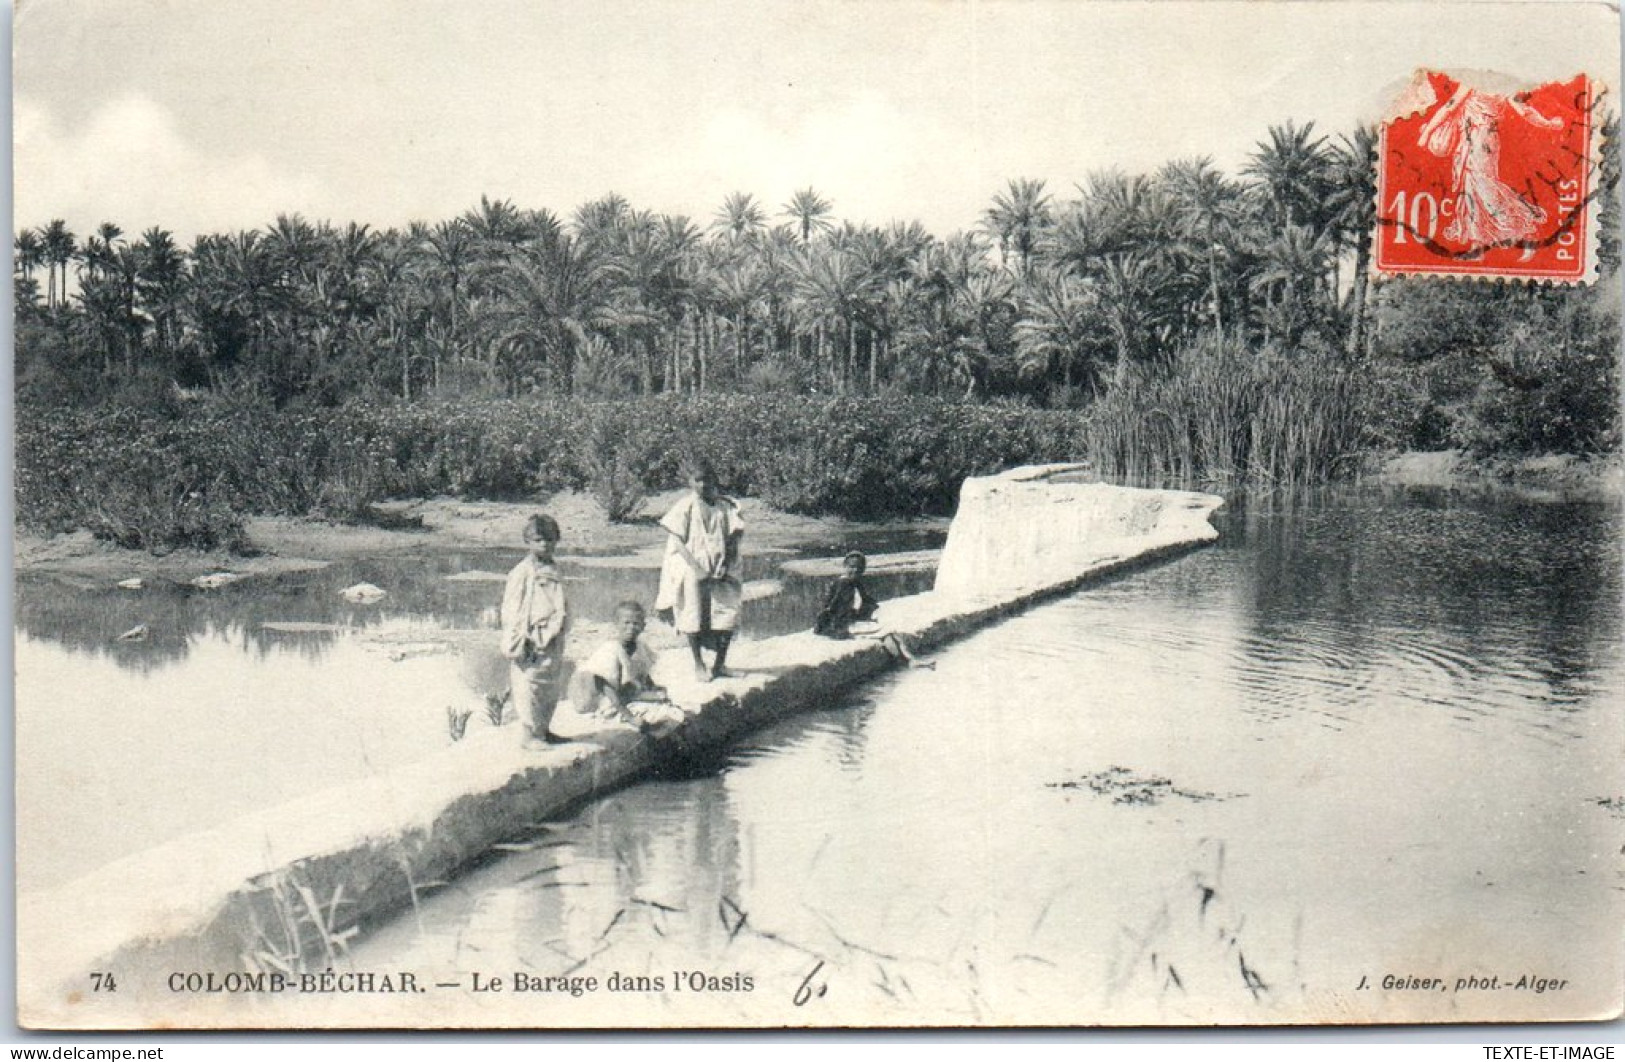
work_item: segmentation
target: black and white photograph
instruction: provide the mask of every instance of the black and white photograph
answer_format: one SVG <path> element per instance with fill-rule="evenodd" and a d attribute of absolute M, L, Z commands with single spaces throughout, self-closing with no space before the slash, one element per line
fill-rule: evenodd
<path fill-rule="evenodd" d="M 17 0 L 12 11 L 12 397 L 16 1022 L 22 1030 L 1090 1029 L 1609 1022 L 1625 1007 L 1625 462 L 1621 462 L 1620 23 L 1616 4 L 1481 0 Z"/>

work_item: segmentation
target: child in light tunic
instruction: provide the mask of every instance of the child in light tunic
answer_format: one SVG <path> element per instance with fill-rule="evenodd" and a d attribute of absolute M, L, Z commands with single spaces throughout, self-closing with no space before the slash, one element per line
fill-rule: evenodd
<path fill-rule="evenodd" d="M 602 644 L 578 666 L 571 684 L 571 701 L 578 713 L 606 720 L 632 724 L 660 736 L 667 733 L 686 718 L 682 709 L 670 703 L 663 688 L 654 685 L 651 673 L 654 661 L 652 654 L 639 639 L 645 624 L 645 612 L 636 601 L 623 601 L 616 608 L 616 636 Z"/>
<path fill-rule="evenodd" d="M 554 551 L 561 534 L 557 522 L 545 514 L 534 514 L 527 522 L 522 535 L 529 552 L 508 575 L 501 609 L 502 653 L 510 662 L 509 675 L 512 700 L 521 725 L 524 747 L 535 748 L 564 741 L 551 733 L 549 727 L 561 693 L 563 651 L 569 620 L 563 584 L 553 563 Z"/>
<path fill-rule="evenodd" d="M 743 587 L 739 575 L 739 542 L 745 529 L 735 502 L 719 494 L 715 475 L 708 466 L 699 466 L 690 475 L 691 493 L 679 501 L 660 521 L 669 534 L 655 609 L 671 609 L 676 630 L 687 637 L 697 678 L 702 682 L 727 675 L 725 664 L 732 635 L 737 626 Z M 702 647 L 714 651 L 714 662 L 708 671 L 703 663 Z"/>

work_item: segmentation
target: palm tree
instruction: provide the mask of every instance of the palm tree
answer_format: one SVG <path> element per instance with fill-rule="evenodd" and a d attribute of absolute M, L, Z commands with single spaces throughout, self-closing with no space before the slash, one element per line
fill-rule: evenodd
<path fill-rule="evenodd" d="M 1016 351 L 1021 370 L 1025 375 L 1046 377 L 1058 367 L 1065 387 L 1072 389 L 1077 369 L 1087 369 L 1091 388 L 1097 380 L 1090 364 L 1099 318 L 1091 291 L 1086 283 L 1061 269 L 1037 269 L 1030 275 L 1022 293 L 1021 314 L 1015 329 Z"/>
<path fill-rule="evenodd" d="M 482 194 L 479 207 L 469 210 L 459 219 L 476 241 L 483 245 L 493 245 L 498 248 L 511 248 L 533 237 L 535 233 L 525 217 L 511 201 L 505 199 L 493 201 Z"/>
<path fill-rule="evenodd" d="M 137 261 L 136 292 L 153 322 L 153 337 L 159 355 L 167 363 L 178 343 L 178 326 L 183 312 L 187 286 L 184 258 L 169 232 L 156 226 L 147 229 L 134 249 Z"/>
<path fill-rule="evenodd" d="M 310 332 L 311 348 L 315 353 L 312 383 L 321 386 L 327 398 L 337 400 L 345 389 L 355 384 L 367 336 L 377 334 L 371 326 L 383 297 L 369 286 L 374 276 L 371 266 L 380 249 L 380 238 L 368 225 L 351 222 L 339 231 L 322 225 L 319 257 L 316 263 L 309 301 L 315 316 Z"/>
<path fill-rule="evenodd" d="M 113 269 L 116 253 L 116 248 L 123 234 L 122 230 L 116 223 L 104 222 L 97 229 L 97 234 L 87 237 L 78 257 L 83 264 L 81 278 L 87 275 L 93 278 L 99 277 Z"/>
<path fill-rule="evenodd" d="M 34 229 L 19 230 L 14 242 L 14 299 L 19 315 L 26 311 L 30 313 L 37 312 L 38 306 L 39 286 L 32 273 L 45 261 L 40 236 Z"/>
<path fill-rule="evenodd" d="M 599 199 L 582 205 L 575 212 L 574 225 L 577 235 L 587 242 L 612 248 L 625 228 L 652 223 L 652 217 L 646 213 L 637 214 L 625 198 L 615 193 L 609 193 Z"/>
<path fill-rule="evenodd" d="M 87 280 L 93 281 L 99 279 L 109 266 L 112 258 L 112 248 L 98 236 L 93 235 L 86 238 L 79 255 L 81 265 L 78 271 L 82 286 Z"/>
<path fill-rule="evenodd" d="M 765 225 L 765 213 L 750 193 L 734 192 L 726 197 L 722 206 L 716 213 L 711 228 L 733 241 L 740 241 L 760 231 Z"/>
<path fill-rule="evenodd" d="M 285 397 L 304 390 L 313 378 L 324 374 L 334 326 L 329 311 L 327 265 L 335 235 L 329 223 L 312 224 L 299 214 L 279 214 L 266 231 L 262 251 L 276 274 L 276 283 L 267 309 L 278 349 L 274 377 L 278 391 Z"/>
<path fill-rule="evenodd" d="M 543 208 L 525 210 L 522 215 L 522 222 L 528 235 L 526 239 L 536 239 L 563 235 L 564 225 L 561 219 L 550 210 Z"/>
<path fill-rule="evenodd" d="M 1085 199 L 1067 205 L 1059 212 L 1040 247 L 1042 257 L 1051 265 L 1064 266 L 1080 276 L 1087 276 L 1095 272 L 1106 255 L 1115 251 L 1118 243 L 1117 222 L 1108 219 L 1099 204 Z"/>
<path fill-rule="evenodd" d="M 459 314 L 465 295 L 463 288 L 465 278 L 474 264 L 475 234 L 465 220 L 440 222 L 433 228 L 422 232 L 420 245 L 429 262 L 431 280 L 438 286 L 444 286 L 449 317 L 445 325 L 446 345 L 443 349 L 452 358 L 460 357 L 462 352 Z M 437 348 L 432 361 L 432 384 L 438 389 L 441 382 L 443 366 L 441 348 Z"/>
<path fill-rule="evenodd" d="M 56 309 L 65 302 L 66 276 L 67 266 L 77 255 L 77 241 L 63 219 L 53 219 L 39 232 L 43 256 L 48 268 L 47 309 Z"/>
<path fill-rule="evenodd" d="M 135 249 L 122 242 L 114 249 L 110 271 L 117 297 L 117 320 L 127 376 L 135 375 L 135 353 L 141 346 L 142 319 L 136 315 L 136 301 L 137 281 L 140 269 L 140 257 Z"/>
<path fill-rule="evenodd" d="M 781 215 L 790 219 L 795 225 L 802 245 L 809 244 L 813 230 L 828 231 L 833 227 L 829 219 L 832 212 L 832 204 L 809 187 L 795 191 L 789 202 L 781 208 Z"/>
<path fill-rule="evenodd" d="M 300 282 L 309 280 L 322 251 L 321 238 L 316 227 L 297 213 L 291 215 L 279 214 L 272 225 L 267 228 L 264 250 L 283 272 L 285 281 Z"/>
<path fill-rule="evenodd" d="M 873 279 L 854 255 L 838 246 L 820 249 L 812 248 L 802 257 L 796 274 L 795 311 L 803 325 L 812 331 L 815 341 L 815 364 L 827 366 L 831 386 L 838 392 L 846 391 L 856 359 L 857 332 L 873 290 Z M 839 359 L 826 349 L 826 338 L 831 331 L 845 335 L 845 356 Z"/>
<path fill-rule="evenodd" d="M 34 270 L 45 262 L 41 234 L 31 229 L 19 230 L 14 242 L 14 270 L 26 279 L 32 279 Z"/>
<path fill-rule="evenodd" d="M 794 300 L 797 271 L 804 248 L 787 228 L 782 226 L 769 231 L 758 233 L 750 242 L 748 253 L 761 269 L 761 296 L 767 337 L 766 346 L 773 353 L 782 354 L 787 351 L 794 355 L 796 348 L 796 334 L 790 309 Z"/>
<path fill-rule="evenodd" d="M 1219 264 L 1221 254 L 1228 254 L 1235 230 L 1244 215 L 1241 189 L 1215 168 L 1210 156 L 1173 162 L 1163 168 L 1161 178 L 1172 199 L 1176 231 L 1188 250 L 1206 265 L 1210 308 L 1215 331 L 1222 337 L 1224 330 Z"/>
<path fill-rule="evenodd" d="M 758 260 L 744 256 L 733 256 L 708 272 L 705 290 L 708 298 L 728 323 L 734 338 L 734 373 L 736 378 L 743 378 L 749 360 L 750 338 L 753 314 L 762 294 L 764 273 Z"/>
<path fill-rule="evenodd" d="M 897 309 L 897 319 L 892 330 L 898 353 L 894 373 L 910 387 L 926 393 L 941 393 L 951 387 L 968 396 L 975 393 L 987 374 L 991 331 L 985 326 L 1001 319 L 1010 307 L 1011 277 L 988 268 L 984 245 L 975 233 L 958 233 L 941 242 L 926 243 L 910 261 L 903 279 L 888 286 L 887 298 Z"/>
<path fill-rule="evenodd" d="M 493 298 L 483 317 L 493 357 L 493 367 L 500 371 L 505 358 L 509 390 L 516 394 L 528 369 L 536 371 L 540 383 L 568 393 L 572 389 L 576 358 L 586 349 L 596 328 L 612 324 L 613 295 L 620 268 L 592 250 L 586 243 L 566 234 L 529 241 L 498 266 L 486 267 L 480 279 Z"/>
<path fill-rule="evenodd" d="M 1326 204 L 1336 231 L 1343 243 L 1352 245 L 1356 255 L 1350 291 L 1350 319 L 1346 350 L 1352 358 L 1363 353 L 1366 298 L 1375 213 L 1377 150 L 1378 137 L 1374 126 L 1360 125 L 1351 136 L 1343 136 L 1339 145 L 1333 149 L 1329 173 L 1331 187 Z"/>
<path fill-rule="evenodd" d="M 405 399 L 412 399 L 413 366 L 425 359 L 421 341 L 430 311 L 431 298 L 424 280 L 424 259 L 417 250 L 424 233 L 415 238 L 392 229 L 379 236 L 376 252 L 364 263 L 365 281 L 375 304 L 373 342 L 381 356 L 392 355 L 395 362 L 387 367 L 392 378 L 398 365 L 400 394 Z"/>
<path fill-rule="evenodd" d="M 267 333 L 270 313 L 280 272 L 257 231 L 240 231 L 232 235 L 199 237 L 191 251 L 196 281 L 189 287 L 189 316 L 199 327 L 212 356 L 208 368 L 214 383 L 219 386 L 222 373 L 241 368 L 270 384 L 274 384 L 274 367 L 269 363 Z"/>
<path fill-rule="evenodd" d="M 1324 222 L 1323 207 L 1330 182 L 1331 155 L 1324 138 L 1314 138 L 1314 123 L 1310 122 L 1299 128 L 1290 120 L 1283 126 L 1272 126 L 1269 131 L 1269 140 L 1258 145 L 1243 173 L 1260 180 L 1276 212 L 1278 223 L 1284 226 L 1305 225 L 1318 229 Z"/>
<path fill-rule="evenodd" d="M 1027 276 L 1031 267 L 1031 257 L 1041 238 L 1043 232 L 1052 222 L 1048 196 L 1044 194 L 1045 181 L 1038 179 L 1022 178 L 1009 181 L 1007 192 L 996 194 L 993 205 L 984 213 L 984 223 L 998 241 L 1002 259 L 1006 259 L 1011 249 L 1017 252 L 1021 277 Z"/>
<path fill-rule="evenodd" d="M 1159 183 L 1142 175 L 1128 176 L 1115 170 L 1091 174 L 1087 187 L 1079 187 L 1081 198 L 1062 212 L 1044 236 L 1039 248 L 1047 259 L 1085 277 L 1098 277 L 1110 257 L 1130 254 L 1167 264 L 1173 253 L 1177 227 L 1177 216 L 1171 195 Z"/>
<path fill-rule="evenodd" d="M 600 357 L 597 373 L 600 381 L 609 364 L 631 365 L 634 350 L 639 354 L 643 390 L 651 390 L 656 341 L 674 321 L 667 315 L 682 298 L 676 258 L 680 252 L 667 240 L 668 230 L 649 212 L 629 210 L 617 196 L 578 211 L 578 227 L 583 250 L 615 265 L 615 287 L 611 301 L 617 358 L 607 361 Z"/>
<path fill-rule="evenodd" d="M 1266 335 L 1279 334 L 1289 346 L 1297 345 L 1306 330 L 1314 324 L 1316 315 L 1313 300 L 1316 285 L 1336 253 L 1336 236 L 1330 231 L 1312 232 L 1307 226 L 1290 225 L 1261 249 L 1262 267 L 1251 281 L 1252 288 L 1266 292 Z"/>
<path fill-rule="evenodd" d="M 1167 193 L 1157 182 L 1143 175 L 1126 176 L 1115 171 L 1091 176 L 1085 208 L 1097 210 L 1108 238 L 1108 254 L 1136 253 L 1146 257 L 1165 256 L 1174 231 L 1174 215 Z"/>
<path fill-rule="evenodd" d="M 1115 388 L 1126 384 L 1130 366 L 1157 353 L 1159 338 L 1174 312 L 1163 298 L 1166 275 L 1155 259 L 1148 255 L 1132 253 L 1108 256 L 1104 262 L 1095 286 L 1096 300 L 1116 346 Z"/>
<path fill-rule="evenodd" d="M 665 345 L 675 361 L 680 359 L 680 330 L 692 330 L 699 315 L 700 289 L 705 276 L 705 251 L 700 231 L 685 215 L 661 216 L 658 228 L 663 267 L 657 279 L 655 298 L 663 313 L 665 324 Z M 649 344 L 640 367 L 643 393 L 654 393 L 654 378 L 660 352 L 654 344 Z"/>
<path fill-rule="evenodd" d="M 77 298 L 82 310 L 81 325 L 89 343 L 101 350 L 103 375 L 111 376 L 116 362 L 123 360 L 127 376 L 133 372 L 133 297 L 121 267 L 129 263 L 128 249 L 119 242 L 123 231 L 110 221 L 99 226 L 96 234 L 87 237 L 76 257 L 79 261 Z"/>
<path fill-rule="evenodd" d="M 914 263 L 931 244 L 931 237 L 918 222 L 909 223 L 893 222 L 887 229 L 863 228 L 851 243 L 851 250 L 871 280 L 872 296 L 868 303 L 869 351 L 868 386 L 871 393 L 879 387 L 881 361 L 889 355 L 892 342 L 905 316 L 905 305 L 913 296 L 910 283 Z"/>

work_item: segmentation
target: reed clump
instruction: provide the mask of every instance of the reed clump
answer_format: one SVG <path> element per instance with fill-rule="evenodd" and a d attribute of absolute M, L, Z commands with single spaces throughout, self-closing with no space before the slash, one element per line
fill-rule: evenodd
<path fill-rule="evenodd" d="M 1315 350 L 1252 349 L 1239 342 L 1208 338 L 1181 351 L 1166 364 L 1134 366 L 1119 385 L 1089 409 L 1085 434 L 1091 456 L 1101 474 L 1138 482 L 1225 483 L 1246 481 L 1254 485 L 1296 487 L 1333 478 L 1351 469 L 1364 440 L 1366 413 L 1354 372 L 1335 352 Z"/>

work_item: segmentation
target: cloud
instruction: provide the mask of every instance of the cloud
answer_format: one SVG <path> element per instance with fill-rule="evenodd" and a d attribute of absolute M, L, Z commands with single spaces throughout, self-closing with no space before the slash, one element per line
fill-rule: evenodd
<path fill-rule="evenodd" d="M 156 224 L 174 232 L 183 240 L 200 233 L 262 226 L 281 212 L 309 211 L 324 198 L 321 183 L 308 175 L 285 171 L 260 154 L 212 155 L 189 139 L 172 113 L 150 99 L 128 95 L 100 107 L 78 128 L 64 128 L 49 109 L 19 96 L 14 109 L 14 214 L 18 226 L 37 226 L 53 218 L 65 218 L 76 232 L 87 232 L 103 221 L 114 221 L 131 234 Z"/>

